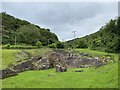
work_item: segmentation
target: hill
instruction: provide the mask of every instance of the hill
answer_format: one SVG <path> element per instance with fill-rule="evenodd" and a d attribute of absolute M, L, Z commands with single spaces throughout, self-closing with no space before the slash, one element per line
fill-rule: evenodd
<path fill-rule="evenodd" d="M 51 30 L 49 29 L 42 28 L 37 25 L 31 24 L 30 22 L 16 18 L 15 17 L 8 14 L 4 12 L 2 13 L 0 13 L 0 15 L 2 18 L 2 44 L 6 44 L 10 43 L 11 44 L 15 44 L 15 39 L 16 37 L 16 42 L 17 44 L 22 43 L 28 44 L 35 45 L 35 44 L 37 41 L 41 41 L 44 46 L 48 45 L 48 41 L 49 43 L 50 44 L 58 41 L 58 37 L 53 33 L 49 31 Z"/>
<path fill-rule="evenodd" d="M 120 17 L 117 17 L 119 18 L 113 20 L 112 18 L 108 23 L 105 23 L 107 24 L 103 26 L 99 29 L 100 30 L 92 34 L 88 35 L 85 35 L 87 36 L 81 38 L 77 38 L 73 40 L 67 41 L 67 45 L 70 46 L 77 48 L 88 48 L 96 50 L 108 52 L 112 52 L 116 53 L 119 52 L 120 48 L 119 45 L 120 47 Z"/>

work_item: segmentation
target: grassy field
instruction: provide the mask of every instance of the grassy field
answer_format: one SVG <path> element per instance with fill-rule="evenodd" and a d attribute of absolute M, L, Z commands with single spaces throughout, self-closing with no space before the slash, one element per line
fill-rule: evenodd
<path fill-rule="evenodd" d="M 2 68 L 3 69 L 9 67 L 11 65 L 16 64 L 15 55 L 17 53 L 21 51 L 19 50 L 9 50 L 5 49 L 3 50 L 2 51 L 2 66 L 0 66 L 0 70 Z"/>
<path fill-rule="evenodd" d="M 11 66 L 12 65 L 14 65 L 18 63 L 17 60 L 19 58 L 24 60 L 20 60 L 22 61 L 26 60 L 24 59 L 27 58 L 27 55 L 22 54 L 23 51 L 21 50 L 23 49 L 2 49 L 2 64 L 0 64 L 0 69 L 4 69 Z M 39 49 L 24 49 L 24 51 L 25 51 L 31 54 L 31 57 L 37 56 L 41 55 L 41 56 L 48 52 L 49 51 L 51 51 L 51 49 L 47 48 L 43 48 Z M 20 52 L 21 54 L 19 54 Z"/>
<path fill-rule="evenodd" d="M 18 76 L 16 76 L 8 78 L 2 80 L 3 84 L 2 88 L 117 88 L 118 86 L 118 55 L 116 54 L 110 54 L 114 56 L 116 62 L 115 63 L 111 63 L 107 65 L 102 66 L 96 69 L 92 68 L 76 68 L 78 69 L 82 69 L 85 71 L 81 72 L 74 72 L 74 70 L 77 70 L 72 68 L 68 69 L 68 72 L 61 73 L 57 73 L 56 74 L 55 69 L 44 70 L 34 71 L 28 71 L 21 73 L 20 72 Z M 2 52 L 2 58 L 3 64 L 2 62 L 3 68 L 8 67 L 9 63 L 15 64 L 15 54 L 19 52 L 23 52 L 20 50 L 15 50 L 11 49 L 7 50 L 8 49 L 3 49 Z M 43 48 L 41 49 L 30 49 L 24 50 L 28 52 L 33 56 L 42 55 L 47 52 L 50 51 L 52 50 L 47 48 Z M 74 50 L 82 52 L 87 53 L 93 56 L 100 56 L 108 54 L 109 53 L 95 51 L 87 49 L 76 49 Z M 52 76 L 47 76 L 50 75 Z"/>
<path fill-rule="evenodd" d="M 3 88 L 117 88 L 118 86 L 118 64 L 116 63 L 111 63 L 111 64 L 100 67 L 96 69 L 92 68 L 86 68 L 82 69 L 85 71 L 81 72 L 75 72 L 73 71 L 77 69 L 68 69 L 68 72 L 60 73 L 56 73 L 54 69 L 45 70 L 35 71 L 28 71 L 21 73 L 17 76 L 11 77 L 3 80 Z M 50 75 L 52 76 L 47 76 Z"/>
<path fill-rule="evenodd" d="M 114 53 L 109 53 L 97 51 L 88 49 L 74 49 L 75 51 L 84 52 L 82 53 L 87 53 L 92 56 L 96 57 L 97 56 L 103 56 L 109 54 L 113 56 L 116 62 L 117 60 L 118 62 L 118 54 Z"/>

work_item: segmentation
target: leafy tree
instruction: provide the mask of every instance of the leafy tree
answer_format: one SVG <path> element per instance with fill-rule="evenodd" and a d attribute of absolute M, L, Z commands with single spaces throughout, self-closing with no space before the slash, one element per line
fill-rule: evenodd
<path fill-rule="evenodd" d="M 23 43 L 28 44 L 35 45 L 37 41 L 41 41 L 44 46 L 48 45 L 48 41 L 49 39 L 49 44 L 51 44 L 57 42 L 58 40 L 57 36 L 48 29 L 42 28 L 36 25 L 32 24 L 27 21 L 23 20 L 21 20 L 10 15 L 6 13 L 0 13 L 0 17 L 2 17 L 2 44 L 8 44 L 6 43 L 14 44 L 15 40 L 15 35 L 17 39 L 17 43 L 20 44 L 18 43 Z"/>
<path fill-rule="evenodd" d="M 36 26 L 35 28 L 34 25 L 30 24 L 27 25 L 24 25 L 24 26 L 17 29 L 18 37 L 17 39 L 19 40 L 16 40 L 20 42 L 18 43 L 25 43 L 33 45 L 35 45 L 36 42 L 40 40 L 38 39 L 42 37 L 40 33 L 39 34 L 39 30 Z M 24 39 L 21 39 L 22 38 Z"/>
<path fill-rule="evenodd" d="M 77 45 L 78 45 L 77 48 L 87 48 L 87 42 L 86 44 L 85 40 L 80 40 Z"/>
<path fill-rule="evenodd" d="M 37 41 L 36 46 L 40 48 L 42 45 L 43 44 L 39 41 Z"/>

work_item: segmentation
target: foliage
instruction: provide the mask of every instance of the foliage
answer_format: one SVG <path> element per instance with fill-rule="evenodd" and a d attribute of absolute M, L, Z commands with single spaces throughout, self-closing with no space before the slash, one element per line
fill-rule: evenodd
<path fill-rule="evenodd" d="M 51 48 L 56 48 L 56 43 L 53 43 L 48 46 Z"/>
<path fill-rule="evenodd" d="M 45 45 L 46 47 L 46 45 L 54 43 L 58 41 L 58 40 L 57 36 L 53 33 L 47 33 L 51 30 L 42 28 L 41 27 L 40 32 L 42 36 L 40 39 L 41 43 L 42 41 L 44 46 Z"/>
<path fill-rule="evenodd" d="M 63 49 L 64 47 L 64 42 L 57 42 L 56 45 L 57 48 L 59 48 Z"/>
<path fill-rule="evenodd" d="M 48 29 L 42 28 L 36 25 L 32 24 L 27 21 L 23 20 L 21 20 L 10 15 L 4 12 L 2 13 L 0 13 L 0 16 L 2 16 L 2 44 L 8 44 L 6 43 L 14 44 L 15 40 L 15 35 L 17 40 L 17 42 L 16 40 L 17 44 L 22 43 L 33 45 L 35 45 L 37 41 L 41 41 L 41 42 L 44 46 L 48 45 L 48 41 L 49 39 L 49 44 L 53 43 L 58 41 L 58 37 Z"/>
<path fill-rule="evenodd" d="M 35 49 L 39 47 L 36 46 L 26 45 L 11 45 L 9 46 L 11 47 L 7 48 L 6 45 L 2 45 L 2 49 Z"/>
<path fill-rule="evenodd" d="M 9 49 L 11 47 L 10 44 L 6 44 L 4 47 L 7 49 Z"/>
<path fill-rule="evenodd" d="M 80 48 L 87 48 L 87 43 L 85 42 L 86 41 L 81 39 L 78 43 L 78 46 L 75 47 Z"/>
<path fill-rule="evenodd" d="M 36 46 L 40 48 L 42 45 L 43 44 L 39 41 L 37 41 Z"/>
<path fill-rule="evenodd" d="M 84 47 L 85 49 L 87 47 L 94 50 L 104 51 L 112 53 L 112 52 L 117 53 L 118 53 L 120 49 L 119 45 L 120 47 L 120 17 L 117 18 L 113 20 L 112 18 L 108 23 L 105 23 L 107 24 L 103 26 L 99 29 L 100 30 L 92 34 L 88 35 L 85 35 L 87 36 L 81 38 L 77 38 L 73 40 L 68 41 L 67 44 L 70 45 L 72 46 L 70 47 L 77 45 L 77 47 L 82 48 Z M 83 45 L 83 46 L 79 46 L 81 45 L 78 43 L 82 43 L 80 44 Z M 85 48 L 84 45 L 84 43 L 85 44 Z"/>

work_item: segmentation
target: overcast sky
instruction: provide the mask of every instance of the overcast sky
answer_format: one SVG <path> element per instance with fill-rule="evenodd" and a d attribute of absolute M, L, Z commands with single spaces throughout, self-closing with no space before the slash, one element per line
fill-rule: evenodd
<path fill-rule="evenodd" d="M 26 20 L 34 24 L 36 24 L 40 26 L 41 27 L 48 28 L 54 33 L 58 35 L 59 40 L 63 40 L 64 38 L 65 42 L 67 40 L 73 39 L 74 37 L 72 32 L 75 31 L 76 31 L 76 37 L 81 37 L 92 33 L 98 31 L 100 27 L 104 25 L 111 19 L 113 19 L 118 16 L 118 3 L 116 2 L 70 2 L 72 3 L 64 2 L 43 2 L 45 3 L 39 2 L 3 2 L 2 5 L 2 10 L 8 13 L 9 14 L 14 16 L 18 18 Z"/>

